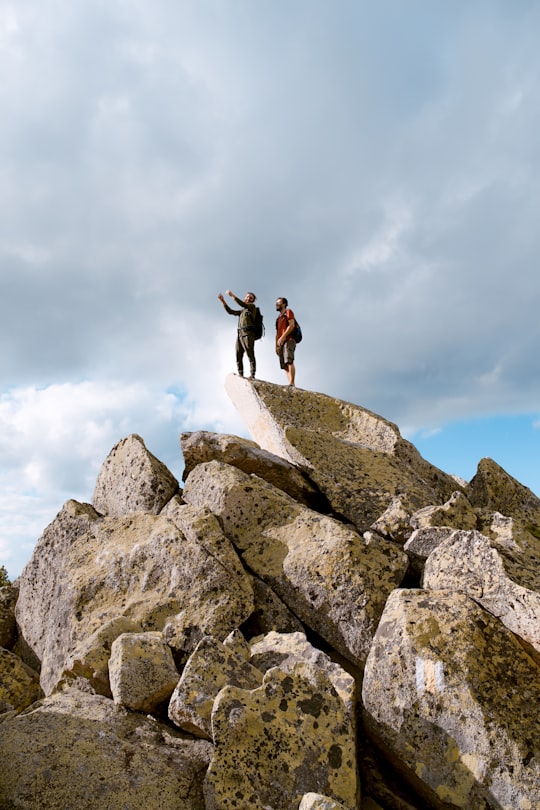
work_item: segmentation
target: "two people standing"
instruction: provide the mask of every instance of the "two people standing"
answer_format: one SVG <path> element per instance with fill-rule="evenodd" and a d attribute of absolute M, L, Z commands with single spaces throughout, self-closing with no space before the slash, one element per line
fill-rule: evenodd
<path fill-rule="evenodd" d="M 248 291 L 242 300 L 229 290 L 225 293 L 234 300 L 241 309 L 233 309 L 226 302 L 223 294 L 219 293 L 218 298 L 228 314 L 239 316 L 237 338 L 235 347 L 238 375 L 243 377 L 243 358 L 246 353 L 250 364 L 250 379 L 255 379 L 256 368 L 255 349 L 255 321 L 257 308 L 255 304 L 256 297 L 254 293 Z M 296 324 L 293 311 L 288 308 L 287 298 L 281 297 L 276 300 L 276 310 L 279 314 L 276 320 L 276 353 L 279 357 L 280 367 L 285 371 L 289 385 L 294 387 L 295 379 L 295 373 L 294 356 L 296 345 L 293 335 L 295 331 Z"/>

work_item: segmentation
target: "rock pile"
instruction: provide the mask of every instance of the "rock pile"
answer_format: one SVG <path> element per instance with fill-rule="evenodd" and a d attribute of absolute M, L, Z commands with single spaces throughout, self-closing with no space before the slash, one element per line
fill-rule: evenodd
<path fill-rule="evenodd" d="M 102 466 L 91 505 L 69 501 L 44 532 L 18 582 L 0 590 L 0 757 L 0 808 L 109 808 L 181 810 L 445 810 L 537 810 L 540 806 L 540 500 L 489 459 L 483 459 L 472 482 L 458 481 L 425 461 L 392 423 L 360 407 L 319 394 L 229 376 L 225 386 L 255 441 L 197 431 L 180 437 L 185 464 L 183 488 L 136 434 L 119 441 Z"/>

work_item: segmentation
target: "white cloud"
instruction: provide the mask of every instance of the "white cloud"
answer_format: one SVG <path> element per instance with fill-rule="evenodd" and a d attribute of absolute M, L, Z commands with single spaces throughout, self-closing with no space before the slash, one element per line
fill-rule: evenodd
<path fill-rule="evenodd" d="M 494 413 L 532 412 L 539 402 L 537 301 L 540 293 L 538 229 L 538 148 L 540 58 L 536 39 L 540 16 L 537 4 L 472 3 L 386 2 L 300 0 L 286 7 L 272 2 L 200 0 L 139 2 L 89 0 L 75 6 L 52 0 L 23 0 L 3 6 L 0 15 L 0 154 L 0 263 L 3 285 L 0 327 L 0 478 L 11 503 L 33 507 L 36 490 L 55 500 L 90 492 L 98 467 L 114 443 L 129 432 L 139 432 L 155 454 L 176 465 L 180 429 L 244 430 L 223 390 L 223 377 L 234 369 L 235 324 L 215 299 L 218 291 L 255 289 L 265 316 L 268 337 L 258 345 L 259 377 L 283 383 L 273 349 L 274 297 L 286 294 L 306 335 L 298 353 L 297 384 L 363 404 L 400 424 L 430 431 L 452 420 Z"/>
<path fill-rule="evenodd" d="M 87 382 L 58 384 L 41 389 L 26 387 L 5 392 L 0 399 L 0 456 L 3 462 L 0 477 L 0 552 L 10 573 L 19 574 L 21 565 L 29 558 L 29 551 L 47 524 L 69 498 L 90 502 L 99 468 L 112 448 L 124 436 L 135 432 L 142 436 L 149 450 L 159 457 L 177 477 L 181 476 L 183 465 L 178 439 L 181 431 L 189 428 L 194 418 L 198 421 L 196 411 L 183 395 L 156 391 L 145 385 Z"/>

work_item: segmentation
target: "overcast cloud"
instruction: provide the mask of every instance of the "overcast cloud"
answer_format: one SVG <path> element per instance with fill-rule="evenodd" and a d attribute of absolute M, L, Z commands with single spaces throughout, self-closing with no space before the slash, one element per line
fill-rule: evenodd
<path fill-rule="evenodd" d="M 287 295 L 306 335 L 298 354 L 297 385 L 357 402 L 396 422 L 406 435 L 435 432 L 451 421 L 528 413 L 531 432 L 538 437 L 540 381 L 538 370 L 539 317 L 540 6 L 534 2 L 411 0 L 158 0 L 20 0 L 0 6 L 0 266 L 3 293 L 0 326 L 0 561 L 17 576 L 42 530 L 69 496 L 89 501 L 99 467 L 115 442 L 134 431 L 180 478 L 179 432 L 202 428 L 239 433 L 245 431 L 223 390 L 224 375 L 234 370 L 234 320 L 227 317 L 216 298 L 218 291 L 254 289 L 265 316 L 267 336 L 258 346 L 259 377 L 283 384 L 272 343 L 275 296 Z"/>

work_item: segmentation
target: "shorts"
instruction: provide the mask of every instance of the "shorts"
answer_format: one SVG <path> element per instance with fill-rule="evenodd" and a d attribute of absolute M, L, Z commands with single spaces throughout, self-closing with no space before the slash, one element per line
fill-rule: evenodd
<path fill-rule="evenodd" d="M 280 367 L 283 369 L 287 369 L 288 366 L 294 362 L 294 358 L 296 343 L 294 339 L 288 339 L 279 349 L 279 353 Z"/>

